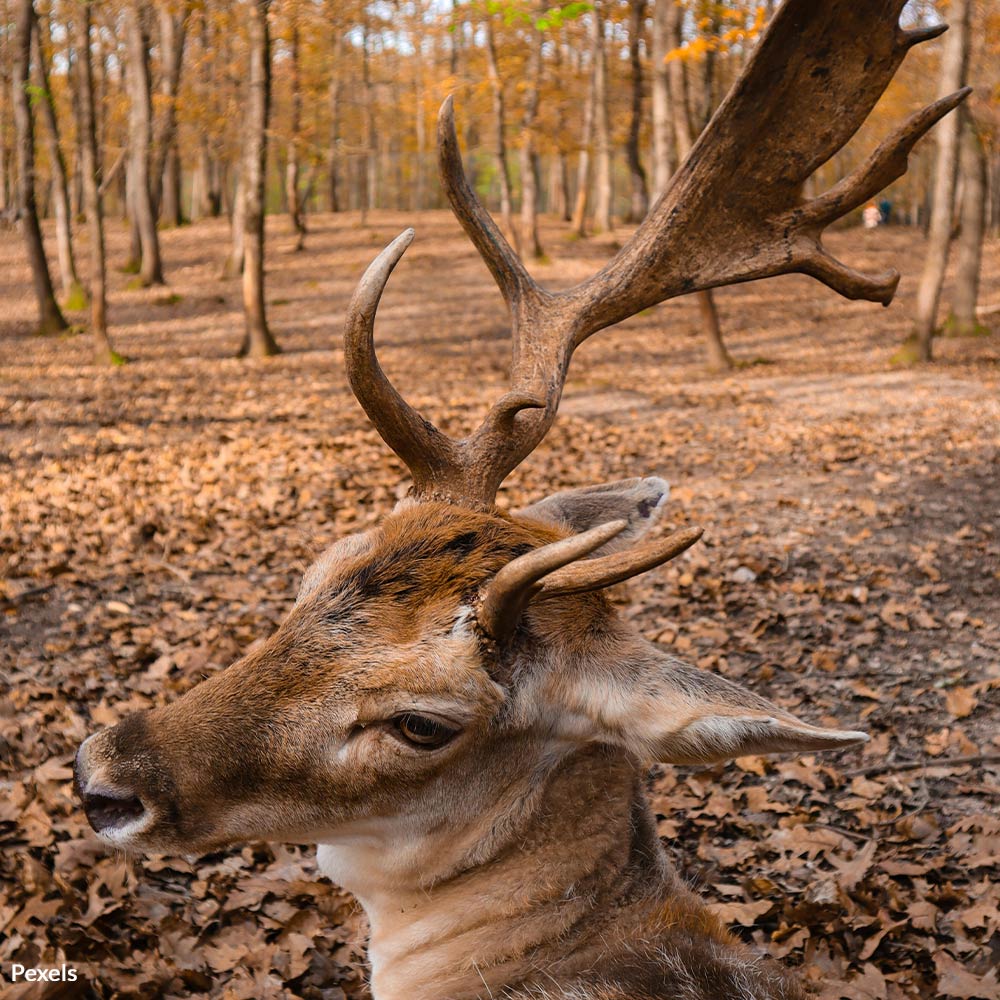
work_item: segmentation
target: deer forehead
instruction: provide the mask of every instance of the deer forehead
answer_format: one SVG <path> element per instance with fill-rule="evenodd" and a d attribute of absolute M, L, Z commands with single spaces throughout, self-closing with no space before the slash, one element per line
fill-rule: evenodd
<path fill-rule="evenodd" d="M 450 504 L 412 503 L 401 505 L 381 526 L 340 540 L 328 548 L 305 573 L 294 609 L 275 635 L 260 647 L 254 658 L 261 663 L 251 673 L 270 677 L 272 687 L 292 683 L 283 696 L 290 700 L 302 696 L 304 686 L 319 684 L 370 698 L 391 693 L 433 695 L 456 694 L 478 699 L 486 692 L 493 702 L 496 688 L 485 672 L 472 607 L 482 585 L 513 558 L 559 535 L 555 530 L 532 522 L 525 524 L 496 513 L 467 510 Z"/>
<path fill-rule="evenodd" d="M 533 548 L 560 536 L 558 531 L 534 522 L 520 522 L 495 512 L 481 512 L 441 503 L 410 503 L 400 505 L 380 527 L 342 539 L 326 550 L 305 573 L 296 603 L 296 611 L 324 620 L 330 627 L 343 629 L 363 620 L 371 630 L 390 633 L 394 643 L 403 638 L 401 631 L 427 632 L 426 626 L 453 627 L 463 605 L 474 599 L 480 587 L 506 564 Z"/>

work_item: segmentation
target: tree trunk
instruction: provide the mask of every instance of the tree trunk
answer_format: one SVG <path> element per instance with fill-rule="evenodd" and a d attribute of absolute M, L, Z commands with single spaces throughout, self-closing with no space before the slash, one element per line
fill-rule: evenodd
<path fill-rule="evenodd" d="M 653 67 L 652 80 L 653 189 L 655 198 L 659 197 L 665 190 L 677 166 L 671 131 L 671 98 L 669 84 L 669 72 L 666 60 L 670 47 L 668 40 L 668 20 L 671 8 L 675 6 L 674 0 L 654 0 L 654 9 L 651 54 Z"/>
<path fill-rule="evenodd" d="M 331 212 L 338 212 L 342 208 L 340 195 L 339 174 L 341 167 L 341 137 L 343 77 L 341 63 L 343 51 L 343 27 L 335 22 L 330 87 L 330 105 L 331 125 L 329 154 L 329 203 Z"/>
<path fill-rule="evenodd" d="M 80 98 L 79 89 L 75 82 L 78 75 L 76 54 L 72 45 L 67 46 L 67 74 L 74 82 L 71 88 L 71 104 L 72 120 L 74 124 L 75 139 L 72 168 L 69 172 L 70 178 L 70 187 L 69 191 L 71 219 L 83 218 L 85 211 L 82 181 L 82 152 L 81 148 L 82 136 Z M 67 23 L 67 32 L 73 29 L 73 23 Z"/>
<path fill-rule="evenodd" d="M 342 83 L 338 80 L 331 84 L 331 105 L 334 111 L 334 115 L 332 123 L 328 175 L 329 211 L 336 213 L 342 210 L 340 194 L 340 152 L 339 147 L 340 137 L 339 97 Z"/>
<path fill-rule="evenodd" d="M 524 110 L 522 122 L 520 160 L 522 195 L 520 232 L 522 252 L 529 253 L 536 259 L 544 258 L 544 251 L 540 243 L 538 228 L 538 158 L 534 144 L 534 132 L 539 102 L 539 93 L 542 69 L 542 32 L 536 28 L 532 28 L 531 48 L 526 75 L 527 79 Z M 539 16 L 545 11 L 543 6 L 538 12 Z"/>
<path fill-rule="evenodd" d="M 646 174 L 640 159 L 640 137 L 642 121 L 643 75 L 640 54 L 641 37 L 646 11 L 646 0 L 630 0 L 629 50 L 631 71 L 631 117 L 626 149 L 631 182 L 631 195 L 629 221 L 637 224 L 644 219 L 649 207 L 649 198 Z"/>
<path fill-rule="evenodd" d="M 694 113 L 693 121 L 695 134 L 699 134 L 707 125 L 714 111 L 716 75 L 716 48 L 710 44 L 705 52 L 701 65 L 700 93 L 693 95 Z M 720 4 L 713 4 L 708 6 L 706 30 L 710 38 L 718 37 L 721 25 Z"/>
<path fill-rule="evenodd" d="M 267 325 L 264 291 L 265 194 L 267 159 L 267 135 L 270 99 L 271 56 L 268 18 L 271 0 L 253 0 L 249 6 L 250 66 L 247 89 L 243 171 L 245 202 L 243 292 L 245 335 L 239 352 L 240 356 L 262 357 L 277 354 L 279 349 Z"/>
<path fill-rule="evenodd" d="M 377 193 L 377 135 L 375 119 L 375 103 L 374 90 L 371 74 L 369 43 L 370 27 L 366 19 L 363 27 L 362 44 L 362 78 L 364 97 L 364 167 L 362 179 L 362 224 L 365 224 L 367 212 L 376 207 Z"/>
<path fill-rule="evenodd" d="M 550 212 L 563 221 L 567 222 L 571 221 L 571 199 L 569 169 L 569 159 L 565 144 L 564 134 L 560 134 L 556 152 L 550 163 L 548 208 Z M 569 46 L 563 33 L 563 37 L 554 47 L 554 62 L 553 71 L 556 80 L 563 79 Z M 565 100 L 562 107 L 555 108 L 557 114 L 561 117 L 568 111 Z M 571 94 L 570 99 L 575 103 L 576 94 Z"/>
<path fill-rule="evenodd" d="M 233 278 L 243 273 L 244 261 L 246 206 L 246 198 L 244 180 L 244 172 L 241 166 L 237 166 L 237 177 L 230 221 L 231 235 L 231 243 L 230 252 L 223 266 L 222 273 L 222 278 Z"/>
<path fill-rule="evenodd" d="M 567 222 L 571 221 L 571 198 L 569 182 L 569 166 L 567 152 L 561 148 L 551 160 L 549 185 L 550 189 L 551 212 L 563 221 Z"/>
<path fill-rule="evenodd" d="M 685 159 L 693 144 L 694 132 L 690 111 L 687 78 L 684 61 L 676 58 L 666 63 L 669 88 L 671 116 L 678 163 Z M 666 7 L 663 27 L 667 51 L 674 51 L 680 48 L 682 41 L 681 29 L 684 13 L 683 9 L 671 0 L 662 0 Z"/>
<path fill-rule="evenodd" d="M 212 138 L 207 129 L 202 129 L 199 136 L 198 153 L 192 185 L 191 214 L 193 218 L 216 217 L 221 213 L 223 200 L 220 185 L 220 173 L 218 159 Z M 214 98 L 214 75 L 213 44 L 211 36 L 212 25 L 207 11 L 201 11 L 198 36 L 201 68 L 199 83 L 202 98 L 210 107 Z"/>
<path fill-rule="evenodd" d="M 723 341 L 718 313 L 713 294 L 710 290 L 696 293 L 696 298 L 702 319 L 703 332 L 705 336 L 709 370 L 719 372 L 728 370 L 733 367 L 733 363 Z"/>
<path fill-rule="evenodd" d="M 198 219 L 213 215 L 211 197 L 211 174 L 212 170 L 211 155 L 208 136 L 202 133 L 199 141 L 198 154 L 192 179 L 191 202 L 191 218 Z"/>
<path fill-rule="evenodd" d="M 677 58 L 667 63 L 670 89 L 671 106 L 675 140 L 678 159 L 682 165 L 690 152 L 695 138 L 689 109 L 687 81 L 683 62 Z M 701 315 L 709 368 L 716 371 L 726 370 L 733 367 L 733 361 L 726 350 L 712 290 L 695 292 Z M 678 49 L 681 44 L 681 24 L 684 12 L 678 5 L 669 3 L 664 23 L 666 43 L 670 50 Z"/>
<path fill-rule="evenodd" d="M 7 71 L 7 52 L 9 44 L 9 36 L 5 35 L 0 50 L 0 226 L 9 220 L 11 206 L 15 200 L 10 191 L 11 175 L 9 160 L 9 148 L 7 142 L 7 110 L 6 95 L 10 93 L 9 86 L 10 82 Z M 10 19 L 7 0 L 4 0 L 0 14 L 3 18 L 3 23 L 8 24 Z"/>
<path fill-rule="evenodd" d="M 41 99 L 39 103 L 46 126 L 47 145 L 52 184 L 52 195 L 56 225 L 57 250 L 65 309 L 78 310 L 86 307 L 86 296 L 80 283 L 75 263 L 72 233 L 72 216 L 66 167 L 60 143 L 60 135 L 54 100 L 50 87 L 48 68 L 46 62 L 46 21 L 36 18 L 32 35 L 34 59 Z"/>
<path fill-rule="evenodd" d="M 184 216 L 182 204 L 182 171 L 178 145 L 175 137 L 167 153 L 162 175 L 162 188 L 160 208 L 160 217 L 164 225 L 172 227 L 178 227 L 184 224 Z"/>
<path fill-rule="evenodd" d="M 127 53 L 127 82 L 129 93 L 130 180 L 131 184 L 130 203 L 141 247 L 139 282 L 144 286 L 164 283 L 157 228 L 150 163 L 152 134 L 151 101 L 147 38 L 144 22 L 151 8 L 148 0 L 134 0 L 126 7 Z"/>
<path fill-rule="evenodd" d="M 77 46 L 77 95 L 81 133 L 79 137 L 83 194 L 91 252 L 90 297 L 90 313 L 95 362 L 99 364 L 119 364 L 123 360 L 113 350 L 107 330 L 106 301 L 106 268 L 102 197 L 100 189 L 101 164 L 98 155 L 93 75 L 91 57 L 91 12 L 89 4 L 82 4 L 75 15 Z"/>
<path fill-rule="evenodd" d="M 289 7 L 290 27 L 289 52 L 292 94 L 291 95 L 291 118 L 290 122 L 291 140 L 288 146 L 285 176 L 285 187 L 288 212 L 295 237 L 294 252 L 304 249 L 306 232 L 300 188 L 300 156 L 302 105 L 300 70 L 300 32 L 294 4 Z"/>
<path fill-rule="evenodd" d="M 412 187 L 413 195 L 413 207 L 415 211 L 423 211 L 426 206 L 425 164 L 427 145 L 427 136 L 425 106 L 425 71 L 423 63 L 423 54 L 420 40 L 423 27 L 420 18 L 423 8 L 419 2 L 416 6 L 416 16 L 414 22 L 414 33 L 418 41 L 414 46 L 412 58 L 414 101 L 415 112 L 414 119 L 414 128 L 416 143 L 416 162 Z"/>
<path fill-rule="evenodd" d="M 181 178 L 176 121 L 177 99 L 182 69 L 188 19 L 192 5 L 188 1 L 176 15 L 168 6 L 161 7 L 159 14 L 162 72 L 160 90 L 162 100 L 160 113 L 157 120 L 151 173 L 154 207 L 165 225 L 178 226 L 183 224 L 180 193 Z"/>
<path fill-rule="evenodd" d="M 992 162 L 989 170 L 990 184 L 989 211 L 990 215 L 990 231 L 996 235 L 1000 235 L 1000 156 L 994 151 L 992 157 Z"/>
<path fill-rule="evenodd" d="M 916 315 L 912 335 L 892 359 L 900 363 L 931 360 L 938 307 L 950 246 L 961 115 L 948 115 L 936 126 L 937 148 L 936 168 L 925 262 L 917 295 Z M 949 16 L 950 28 L 944 39 L 938 95 L 944 97 L 961 87 L 965 78 L 968 50 L 968 32 L 970 13 L 970 0 L 952 0 Z"/>
<path fill-rule="evenodd" d="M 514 245 L 516 249 L 520 249 L 517 231 L 513 222 L 513 211 L 512 192 L 509 167 L 507 158 L 505 132 L 505 99 L 503 85 L 499 72 L 492 12 L 487 11 L 485 23 L 486 27 L 486 50 L 489 80 L 491 88 L 494 134 L 494 146 L 500 190 L 500 204 L 501 228 Z"/>
<path fill-rule="evenodd" d="M 612 157 L 609 116 L 605 35 L 605 25 L 602 6 L 604 0 L 596 0 L 592 13 L 593 48 L 594 58 L 595 148 L 596 173 L 595 178 L 595 202 L 594 225 L 597 232 L 611 232 L 613 228 L 613 194 Z"/>
<path fill-rule="evenodd" d="M 39 312 L 38 334 L 56 333 L 68 327 L 56 301 L 45 252 L 38 216 L 35 186 L 34 126 L 29 100 L 31 39 L 36 16 L 32 0 L 19 0 L 16 12 L 13 59 L 12 89 L 17 147 L 18 187 L 18 209 Z"/>
<path fill-rule="evenodd" d="M 592 168 L 591 155 L 595 115 L 595 72 L 591 71 L 584 107 L 580 148 L 577 170 L 577 188 L 572 220 L 572 232 L 582 239 L 586 234 L 586 228 Z M 596 59 L 596 54 L 592 47 L 592 59 Z M 592 31 L 592 41 L 596 35 Z"/>
<path fill-rule="evenodd" d="M 968 336 L 986 332 L 976 319 L 983 241 L 985 237 L 987 173 L 986 155 L 976 124 L 969 113 L 963 109 L 963 120 L 959 166 L 963 190 L 961 202 L 956 276 L 952 302 L 952 314 L 948 325 L 949 333 L 955 336 Z"/>
<path fill-rule="evenodd" d="M 129 233 L 129 254 L 123 269 L 124 273 L 138 274 L 141 268 L 142 258 L 142 242 L 138 222 L 138 212 L 134 203 L 134 194 L 135 184 L 131 142 L 129 148 L 129 154 L 125 168 L 125 194 L 124 201 Z"/>

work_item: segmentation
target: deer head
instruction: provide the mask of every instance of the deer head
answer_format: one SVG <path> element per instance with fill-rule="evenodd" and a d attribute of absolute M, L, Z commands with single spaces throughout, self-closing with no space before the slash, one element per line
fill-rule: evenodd
<path fill-rule="evenodd" d="M 458 813 L 477 825 L 513 774 L 527 773 L 591 743 L 611 745 L 642 759 L 699 762 L 770 750 L 837 748 L 865 739 L 864 734 L 817 729 L 725 680 L 653 654 L 617 617 L 597 589 L 627 574 L 639 554 L 645 562 L 659 562 L 693 543 L 701 532 L 687 531 L 637 550 L 609 551 L 622 536 L 636 535 L 654 519 L 668 492 L 664 481 L 654 478 L 559 494 L 512 517 L 434 501 L 405 501 L 380 527 L 335 543 L 306 573 L 296 605 L 276 633 L 245 659 L 202 683 L 172 705 L 135 715 L 84 743 L 77 768 L 87 815 L 104 840 L 116 846 L 191 853 L 250 838 L 322 841 L 404 819 L 416 843 L 448 819 L 453 837 Z M 566 538 L 566 523 L 596 520 L 594 527 Z"/>
<path fill-rule="evenodd" d="M 348 311 L 345 343 L 348 380 L 377 430 L 413 473 L 413 491 L 378 528 L 337 541 L 306 573 L 296 604 L 277 632 L 237 663 L 200 684 L 173 704 L 128 718 L 83 743 L 77 758 L 77 782 L 88 817 L 104 842 L 125 849 L 195 852 L 251 838 L 318 842 L 324 870 L 360 897 L 372 914 L 380 996 L 459 997 L 528 982 L 544 961 L 578 975 L 616 920 L 649 937 L 679 927 L 704 950 L 700 958 L 660 957 L 659 971 L 724 964 L 733 948 L 669 875 L 643 804 L 640 775 L 648 761 L 703 763 L 750 753 L 838 749 L 865 741 L 865 734 L 813 726 L 734 683 L 676 661 L 642 639 L 619 616 L 601 591 L 679 554 L 699 538 L 697 529 L 644 541 L 667 498 L 667 483 L 652 477 L 564 492 L 510 514 L 494 505 L 498 487 L 552 426 L 573 350 L 594 332 L 677 294 L 794 271 L 811 274 L 845 296 L 888 303 L 899 275 L 865 276 L 828 257 L 819 240 L 825 226 L 863 203 L 905 169 L 907 153 L 919 136 L 963 98 L 963 91 L 916 114 L 854 173 L 814 200 L 802 200 L 803 182 L 857 130 L 911 45 L 938 32 L 905 33 L 895 23 L 904 0 L 785 0 L 742 75 L 648 219 L 602 272 L 567 292 L 549 292 L 536 285 L 474 194 L 462 173 L 450 99 L 439 116 L 442 181 L 460 221 L 492 272 L 512 312 L 512 385 L 470 437 L 455 441 L 414 410 L 385 377 L 373 348 L 374 316 L 382 291 L 414 234 L 408 229 L 383 251 L 363 276 Z M 737 995 L 720 977 L 695 996 Z M 476 906 L 502 914 L 476 923 Z M 500 918 L 520 921 L 498 932 Z"/>

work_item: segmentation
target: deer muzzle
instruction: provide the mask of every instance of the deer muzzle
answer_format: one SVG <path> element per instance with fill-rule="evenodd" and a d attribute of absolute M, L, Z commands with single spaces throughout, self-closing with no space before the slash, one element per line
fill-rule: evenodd
<path fill-rule="evenodd" d="M 89 737 L 79 748 L 74 762 L 74 785 L 91 827 L 105 842 L 118 847 L 139 846 L 144 834 L 171 811 L 170 783 L 149 741 L 145 717 L 134 714 L 118 725 Z"/>

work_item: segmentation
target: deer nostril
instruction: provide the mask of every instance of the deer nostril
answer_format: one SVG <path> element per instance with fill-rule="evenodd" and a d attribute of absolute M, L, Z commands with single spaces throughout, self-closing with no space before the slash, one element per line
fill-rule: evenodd
<path fill-rule="evenodd" d="M 105 789 L 99 792 L 83 792 L 82 797 L 84 809 L 88 820 L 95 831 L 100 833 L 115 827 L 121 827 L 134 820 L 141 818 L 145 813 L 145 807 L 139 798 L 130 792 L 122 792 Z"/>

